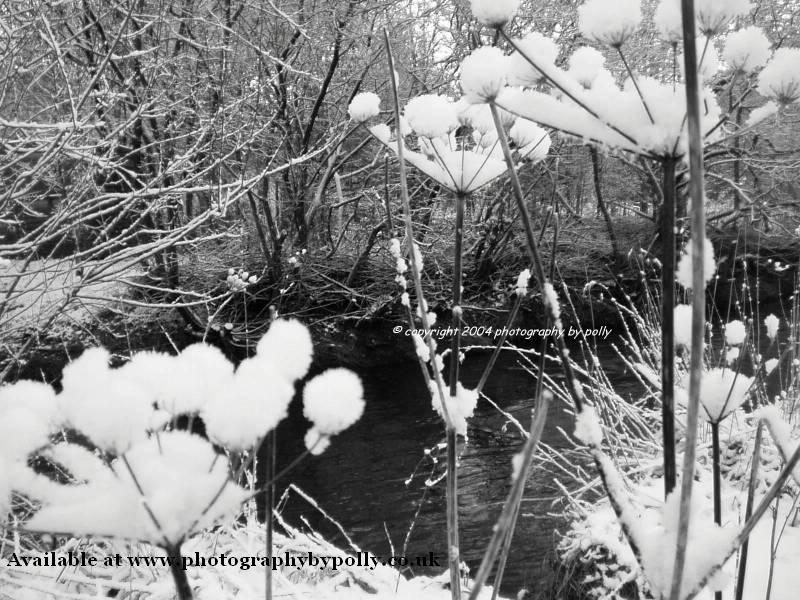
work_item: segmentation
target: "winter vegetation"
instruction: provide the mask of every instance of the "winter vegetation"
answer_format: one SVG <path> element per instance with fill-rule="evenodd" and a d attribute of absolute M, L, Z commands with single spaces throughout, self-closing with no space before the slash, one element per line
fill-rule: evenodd
<path fill-rule="evenodd" d="M 32 600 L 110 597 L 137 599 L 362 598 L 714 600 L 789 600 L 800 586 L 800 425 L 800 218 L 797 177 L 800 87 L 800 4 L 792 0 L 587 0 L 564 4 L 503 0 L 397 2 L 343 1 L 65 2 L 11 0 L 0 8 L 0 584 L 0 598 Z M 431 466 L 401 548 L 393 543 L 394 524 L 362 507 L 358 489 L 345 497 L 371 520 L 354 533 L 336 520 L 336 502 L 307 495 L 292 479 L 353 435 L 360 454 L 395 451 L 359 422 L 399 380 L 365 384 L 378 364 L 412 360 L 428 417 L 442 434 L 403 480 L 407 496 L 422 464 Z M 512 543 L 526 533 L 532 479 L 555 487 L 549 510 L 561 524 L 536 536 L 552 539 L 549 575 L 533 582 L 510 578 L 512 562 L 531 560 Z M 437 571 L 385 564 L 356 535 L 383 531 L 393 555 L 405 554 L 421 513 L 432 506 L 440 511 Z M 509 475 L 494 507 L 465 495 L 464 460 L 483 435 L 501 441 Z M 507 358 L 527 376 L 523 420 L 511 413 L 511 399 L 489 392 Z M 298 497 L 337 537 L 334 543 L 306 518 L 290 519 L 289 497 Z M 491 523 L 475 548 L 463 542 L 476 508 Z M 363 349 L 366 330 L 383 339 L 388 352 Z M 347 484 L 348 464 L 317 474 Z M 235 557 L 241 568 L 201 563 L 208 556 Z M 332 562 L 294 567 L 287 563 L 314 554 Z M 612 370 L 623 372 L 636 391 L 624 393 Z M 520 322 L 549 333 L 523 339 Z M 55 557 L 79 555 L 94 562 L 59 564 Z M 503 425 L 487 432 L 485 408 Z M 607 322 L 614 337 L 597 336 Z"/>

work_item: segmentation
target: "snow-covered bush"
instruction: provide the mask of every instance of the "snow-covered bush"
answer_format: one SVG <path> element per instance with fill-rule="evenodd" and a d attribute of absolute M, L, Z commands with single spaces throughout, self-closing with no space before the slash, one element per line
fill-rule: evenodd
<path fill-rule="evenodd" d="M 314 352 L 308 330 L 296 320 L 276 320 L 258 343 L 255 354 L 235 367 L 219 350 L 203 343 L 191 345 L 175 356 L 156 352 L 138 352 L 121 368 L 109 368 L 110 353 L 101 348 L 88 349 L 63 370 L 61 393 L 42 383 L 23 381 L 0 388 L 0 506 L 4 523 L 14 495 L 34 502 L 38 509 L 22 524 L 26 530 L 124 538 L 159 546 L 172 555 L 178 555 L 183 541 L 212 525 L 233 519 L 254 490 L 242 487 L 243 471 L 266 435 L 285 418 L 297 382 L 307 374 Z M 326 447 L 330 438 L 358 421 L 364 409 L 363 391 L 358 376 L 345 369 L 332 369 L 311 379 L 305 386 L 305 414 L 312 423 L 307 451 L 317 453 Z M 30 468 L 30 458 L 38 457 L 67 475 L 68 482 L 55 480 Z M 175 428 L 180 416 L 202 417 L 207 437 Z M 73 442 L 74 436 L 54 435 L 61 431 L 72 431 L 85 437 L 88 443 Z M 187 597 L 177 579 L 180 597 Z"/>

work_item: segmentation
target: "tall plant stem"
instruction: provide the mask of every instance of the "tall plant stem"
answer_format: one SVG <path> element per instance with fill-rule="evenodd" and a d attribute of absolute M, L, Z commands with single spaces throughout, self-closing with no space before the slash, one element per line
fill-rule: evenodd
<path fill-rule="evenodd" d="M 264 496 L 265 500 L 265 523 L 266 529 L 265 544 L 266 556 L 271 559 L 273 550 L 273 513 L 275 498 L 276 446 L 276 432 L 274 429 L 267 434 L 265 442 L 268 454 L 265 466 L 267 483 Z M 266 568 L 265 593 L 265 600 L 272 600 L 273 596 L 272 573 L 272 569 Z"/>
<path fill-rule="evenodd" d="M 720 455 L 719 422 L 715 421 L 711 423 L 712 445 L 712 464 L 714 520 L 717 525 L 721 525 L 721 480 Z M 722 591 L 718 590 L 714 593 L 715 600 L 722 600 Z"/>
<path fill-rule="evenodd" d="M 745 512 L 745 521 L 749 521 L 752 517 L 754 501 L 755 491 L 758 479 L 758 473 L 760 462 L 760 454 L 763 432 L 763 423 L 759 421 L 756 433 L 748 491 Z M 749 545 L 749 539 L 745 539 L 741 547 L 735 592 L 735 600 L 743 600 L 743 594 L 746 578 L 747 564 Z"/>
<path fill-rule="evenodd" d="M 448 543 L 448 554 L 450 565 L 451 590 L 454 598 L 460 598 L 460 562 L 458 517 L 457 433 L 451 423 L 446 430 L 447 459 L 446 488 Z M 456 195 L 456 211 L 454 257 L 454 270 L 452 296 L 452 323 L 456 330 L 452 339 L 449 376 L 450 399 L 457 397 L 461 335 L 462 311 L 461 307 L 463 272 L 462 256 L 463 248 L 464 212 L 466 196 L 460 193 Z"/>
<path fill-rule="evenodd" d="M 175 583 L 178 600 L 193 600 L 193 592 L 189 582 L 187 572 L 182 565 L 180 544 L 164 548 L 169 557 L 175 557 L 169 561 L 171 574 Z"/>
<path fill-rule="evenodd" d="M 530 434 L 522 450 L 522 461 L 498 520 L 480 566 L 470 593 L 469 600 L 476 600 L 487 580 L 492 568 L 505 541 L 512 531 L 518 509 L 524 490 L 526 475 L 532 463 L 534 454 L 542 435 L 547 416 L 549 402 L 547 398 L 543 396 L 538 399 L 538 403 L 535 415 L 531 425 Z"/>
<path fill-rule="evenodd" d="M 507 136 L 502 124 L 496 104 L 490 103 L 490 109 L 511 180 L 513 195 L 516 201 L 525 234 L 527 246 L 536 279 L 544 291 L 544 286 L 550 283 L 546 274 L 532 226 L 530 214 L 525 203 L 521 186 L 515 169 Z M 559 355 L 570 395 L 577 413 L 582 412 L 585 402 L 585 397 L 575 375 L 564 336 L 556 336 Z M 549 313 L 549 318 L 553 317 L 554 325 L 560 330 L 562 326 L 559 318 L 555 318 L 555 307 L 550 305 L 550 300 L 545 297 L 545 303 Z"/>
<path fill-rule="evenodd" d="M 700 387 L 703 368 L 703 352 L 705 325 L 705 287 L 704 258 L 705 237 L 703 143 L 700 127 L 700 86 L 697 68 L 697 54 L 695 28 L 694 0 L 681 0 L 686 86 L 690 175 L 689 185 L 692 204 L 691 224 L 692 234 L 691 248 L 693 267 L 693 290 L 689 392 L 686 426 L 685 449 L 682 473 L 680 511 L 670 594 L 670 600 L 680 600 L 690 517 L 692 485 L 694 477 Z"/>
<path fill-rule="evenodd" d="M 460 574 L 460 558 L 458 544 L 458 532 L 452 528 L 457 526 L 457 498 L 451 498 L 451 484 L 455 490 L 456 481 L 451 478 L 455 476 L 456 459 L 454 451 L 451 457 L 449 447 L 455 448 L 456 434 L 447 406 L 448 399 L 445 395 L 444 386 L 440 372 L 434 367 L 434 377 L 441 404 L 446 429 L 448 452 L 447 488 L 448 562 L 450 572 L 451 596 L 454 600 L 460 600 L 461 595 Z M 417 263 L 413 239 L 413 229 L 411 219 L 411 210 L 406 177 L 402 136 L 398 135 L 397 150 L 400 185 L 400 194 L 404 210 L 405 228 L 409 246 L 410 263 L 415 289 L 420 306 L 425 306 L 419 265 Z M 436 350 L 430 333 L 430 326 L 426 309 L 419 312 L 423 327 L 426 333 L 425 339 L 430 353 L 431 361 L 435 365 Z M 395 121 L 400 124 L 400 112 L 396 77 L 390 76 Z M 385 27 L 383 33 L 390 74 L 395 73 L 393 56 L 388 31 Z"/>
<path fill-rule="evenodd" d="M 665 497 L 676 487 L 675 429 L 674 420 L 674 346 L 675 264 L 675 226 L 676 158 L 667 158 L 663 164 L 663 174 L 662 241 L 662 367 L 661 389 L 662 399 L 662 428 L 663 440 Z"/>

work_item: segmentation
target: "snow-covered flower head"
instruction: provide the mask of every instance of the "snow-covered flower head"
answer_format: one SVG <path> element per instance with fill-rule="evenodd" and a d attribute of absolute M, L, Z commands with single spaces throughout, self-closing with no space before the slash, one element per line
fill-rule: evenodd
<path fill-rule="evenodd" d="M 569 60 L 569 69 L 568 73 L 573 77 L 582 85 L 587 88 L 591 87 L 594 81 L 603 68 L 605 61 L 605 56 L 596 49 L 589 46 L 582 46 L 574 51 Z"/>
<path fill-rule="evenodd" d="M 252 447 L 279 423 L 287 414 L 288 406 L 294 393 L 293 382 L 274 366 L 272 361 L 257 353 L 256 356 L 241 362 L 224 393 L 216 396 L 208 402 L 201 412 L 209 438 L 225 448 L 236 451 L 244 451 Z"/>
<path fill-rule="evenodd" d="M 69 426 L 83 433 L 100 449 L 118 455 L 123 453 L 135 443 L 146 438 L 154 417 L 154 399 L 144 383 L 131 380 L 122 369 L 110 369 L 108 365 L 109 353 L 103 348 L 90 348 L 65 368 L 62 375 L 62 392 L 58 395 L 59 408 Z"/>
<path fill-rule="evenodd" d="M 458 116 L 452 101 L 444 96 L 425 94 L 411 99 L 405 107 L 404 115 L 410 127 L 417 135 L 433 139 L 445 136 L 458 127 Z"/>
<path fill-rule="evenodd" d="M 293 319 L 278 319 L 273 322 L 267 332 L 258 343 L 256 351 L 258 357 L 266 360 L 281 374 L 288 380 L 292 382 L 305 376 L 311 364 L 313 352 L 313 344 L 307 328 L 298 321 Z"/>
<path fill-rule="evenodd" d="M 734 18 L 746 15 L 751 9 L 753 5 L 747 0 L 695 0 L 695 10 L 697 23 L 699 28 L 704 34 L 709 35 L 719 34 Z"/>
<path fill-rule="evenodd" d="M 534 161 L 538 161 L 543 159 L 547 156 L 552 142 L 549 133 L 535 123 L 524 119 L 518 119 L 509 131 L 509 137 L 516 143 L 521 158 L 525 158 Z"/>
<path fill-rule="evenodd" d="M 800 48 L 779 48 L 774 54 L 772 59 L 759 74 L 757 91 L 762 95 L 773 99 L 782 104 L 787 104 L 795 102 L 800 98 Z"/>
<path fill-rule="evenodd" d="M 680 42 L 683 36 L 682 25 L 681 0 L 660 0 L 654 14 L 654 22 L 657 30 L 661 38 L 666 41 L 673 44 Z"/>
<path fill-rule="evenodd" d="M 678 267 L 676 271 L 676 281 L 686 289 L 692 289 L 693 285 L 693 260 L 691 252 L 691 242 L 687 245 L 686 250 L 679 260 Z M 704 241 L 703 269 L 705 282 L 707 283 L 714 277 L 716 270 L 716 265 L 713 246 L 707 236 Z"/>
<path fill-rule="evenodd" d="M 746 329 L 744 323 L 740 320 L 735 320 L 726 324 L 725 329 L 725 340 L 730 345 L 739 345 L 743 343 L 746 335 Z"/>
<path fill-rule="evenodd" d="M 640 0 L 587 0 L 578 10 L 579 30 L 585 37 L 613 47 L 619 47 L 635 32 L 642 20 Z"/>
<path fill-rule="evenodd" d="M 764 66 L 770 57 L 771 45 L 767 37 L 761 28 L 754 26 L 749 26 L 738 30 L 728 35 L 725 41 L 725 46 L 723 54 L 723 58 L 733 69 L 747 73 Z"/>
<path fill-rule="evenodd" d="M 369 92 L 364 92 L 356 95 L 349 105 L 348 112 L 351 119 L 356 122 L 363 122 L 378 115 L 380 111 L 380 99 L 375 93 Z"/>
<path fill-rule="evenodd" d="M 462 61 L 461 68 L 461 86 L 466 100 L 471 103 L 481 103 L 493 101 L 505 84 L 508 67 L 508 59 L 498 47 L 483 46 L 475 50 Z"/>
<path fill-rule="evenodd" d="M 67 531 L 75 535 L 96 535 L 143 540 L 162 547 L 173 546 L 192 534 L 207 528 L 220 520 L 234 518 L 248 492 L 229 480 L 227 461 L 219 460 L 213 447 L 207 440 L 184 431 L 169 431 L 138 442 L 129 449 L 124 459 L 118 458 L 108 467 L 101 459 L 84 448 L 74 444 L 64 443 L 53 446 L 51 456 L 53 461 L 64 466 L 81 483 L 62 485 L 32 485 L 30 491 L 41 504 L 40 510 L 26 523 L 26 527 L 35 531 Z"/>
<path fill-rule="evenodd" d="M 531 87 L 536 85 L 543 77 L 542 72 L 531 64 L 531 61 L 545 69 L 554 65 L 559 53 L 559 47 L 553 39 L 537 32 L 532 32 L 523 38 L 515 40 L 514 44 L 519 49 L 510 55 L 508 66 L 509 71 L 508 78 L 510 84 Z"/>
<path fill-rule="evenodd" d="M 470 4 L 473 16 L 482 24 L 492 27 L 501 27 L 514 18 L 519 8 L 520 0 L 470 0 Z"/>
<path fill-rule="evenodd" d="M 728 368 L 712 368 L 702 374 L 700 393 L 700 401 L 709 422 L 719 422 L 732 413 L 746 401 L 751 387 L 754 381 L 753 377 L 747 377 Z"/>
<path fill-rule="evenodd" d="M 778 330 L 780 322 L 779 318 L 773 314 L 769 314 L 764 320 L 764 324 L 766 328 L 766 332 L 768 337 L 772 342 L 776 341 L 777 337 Z"/>
<path fill-rule="evenodd" d="M 43 383 L 23 380 L 13 384 L 0 387 L 0 458 L 0 468 L 5 466 L 1 461 L 24 461 L 30 453 L 48 444 L 50 434 L 54 432 L 57 412 L 56 396 L 51 387 Z M 7 476 L 6 471 L 1 471 L 0 481 Z M 3 494 L 0 489 L 0 504 L 3 504 Z"/>
<path fill-rule="evenodd" d="M 384 143 L 388 143 L 391 139 L 391 129 L 386 123 L 380 123 L 369 127 L 370 133 L 378 140 Z"/>
<path fill-rule="evenodd" d="M 327 436 L 335 435 L 354 424 L 361 416 L 365 407 L 363 387 L 359 378 L 356 374 L 349 370 L 341 368 L 333 368 L 325 371 L 308 382 L 304 388 L 303 393 L 304 416 L 312 422 L 313 427 L 320 435 Z"/>

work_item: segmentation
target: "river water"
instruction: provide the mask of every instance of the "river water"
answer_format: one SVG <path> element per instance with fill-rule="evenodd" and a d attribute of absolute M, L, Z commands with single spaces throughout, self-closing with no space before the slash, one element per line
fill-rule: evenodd
<path fill-rule="evenodd" d="M 443 425 L 433 410 L 417 362 L 405 361 L 361 371 L 367 405 L 361 421 L 335 438 L 323 455 L 306 459 L 279 487 L 282 491 L 290 481 L 312 496 L 361 549 L 385 556 L 401 554 L 412 557 L 433 553 L 445 558 L 446 538 L 444 480 L 428 488 L 426 479 L 443 475 L 445 449 L 436 447 L 444 441 Z M 482 399 L 470 424 L 469 441 L 463 448 L 459 466 L 459 511 L 462 556 L 474 574 L 510 487 L 511 457 L 521 449 L 522 437 L 513 426 L 502 431 L 506 419 Z M 560 497 L 551 474 L 539 468 L 529 478 L 503 584 L 503 592 L 514 593 L 524 587 L 535 592 L 550 574 L 557 529 L 565 527 L 554 502 Z M 530 425 L 535 379 L 523 369 L 518 355 L 508 352 L 501 357 L 484 392 L 527 429 Z M 291 495 L 283 511 L 289 522 L 305 528 L 306 523 L 342 548 L 348 540 L 318 512 L 297 495 Z M 300 402 L 293 403 L 294 411 L 279 431 L 279 468 L 302 450 L 302 438 L 308 426 L 299 412 Z M 619 394 L 634 394 L 638 388 L 635 379 L 624 372 L 623 365 L 610 346 L 611 338 L 597 352 Z M 569 445 L 558 428 L 572 432 L 572 417 L 558 401 L 552 405 L 542 441 L 557 448 Z M 489 355 L 469 354 L 462 367 L 462 380 L 467 387 L 475 387 Z M 426 574 L 440 573 L 443 569 L 421 570 Z M 437 465 L 431 457 L 439 455 Z"/>

